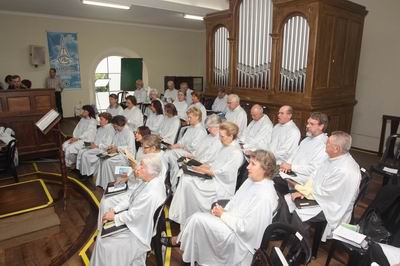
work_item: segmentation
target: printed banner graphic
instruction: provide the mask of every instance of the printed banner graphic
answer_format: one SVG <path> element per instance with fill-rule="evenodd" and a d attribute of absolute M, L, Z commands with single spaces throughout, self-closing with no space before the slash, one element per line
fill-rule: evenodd
<path fill-rule="evenodd" d="M 80 68 L 78 48 L 77 33 L 69 33 L 51 32 L 47 32 L 48 46 L 49 51 L 50 67 L 57 69 L 57 74 L 61 80 L 63 84 L 64 88 L 81 88 Z"/>

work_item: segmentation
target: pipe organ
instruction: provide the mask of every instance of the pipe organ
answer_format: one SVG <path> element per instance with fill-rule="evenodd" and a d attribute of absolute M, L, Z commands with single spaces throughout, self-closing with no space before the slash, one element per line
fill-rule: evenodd
<path fill-rule="evenodd" d="M 367 13 L 365 7 L 346 0 L 230 0 L 229 10 L 219 12 L 207 15 L 205 19 L 207 34 L 207 76 L 206 97 L 215 97 L 218 88 L 222 87 L 233 93 L 238 94 L 244 102 L 259 103 L 268 106 L 270 117 L 275 120 L 277 111 L 281 105 L 288 104 L 293 106 L 295 111 L 294 119 L 299 128 L 304 130 L 306 121 L 310 112 L 319 111 L 327 113 L 330 118 L 330 130 L 344 130 L 350 132 L 353 109 L 356 103 L 355 91 L 364 20 Z"/>

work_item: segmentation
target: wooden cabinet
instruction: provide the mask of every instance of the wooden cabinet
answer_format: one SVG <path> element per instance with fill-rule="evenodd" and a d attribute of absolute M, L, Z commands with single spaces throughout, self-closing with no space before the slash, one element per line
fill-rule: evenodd
<path fill-rule="evenodd" d="M 46 135 L 44 135 L 36 128 L 35 123 L 45 114 L 51 109 L 55 109 L 55 102 L 54 89 L 31 89 L 29 90 L 0 90 L 0 126 L 12 128 L 16 134 L 17 144 L 19 155 L 25 158 L 38 158 L 58 149 L 57 144 L 57 139 L 54 133 L 50 132 Z"/>
<path fill-rule="evenodd" d="M 305 124 L 310 112 L 319 111 L 327 113 L 330 119 L 329 131 L 340 130 L 350 132 L 354 105 L 356 104 L 355 92 L 364 21 L 367 11 L 363 6 L 344 0 L 230 0 L 230 9 L 209 15 L 205 18 L 207 34 L 207 73 L 206 96 L 215 97 L 218 87 L 224 87 L 231 92 L 239 95 L 244 102 L 264 104 L 268 106 L 269 113 L 273 119 L 280 106 L 285 104 L 292 105 L 295 111 L 294 120 L 304 134 Z M 229 80 L 226 85 L 215 81 L 218 68 L 217 62 L 222 57 L 228 58 Z M 218 44 L 226 40 L 216 40 L 216 30 L 221 27 L 227 28 L 229 46 L 222 56 Z M 260 86 L 259 77 L 267 77 Z M 269 33 L 266 38 L 260 32 Z M 289 85 L 285 85 L 285 78 Z M 260 13 L 260 9 L 266 11 Z"/>

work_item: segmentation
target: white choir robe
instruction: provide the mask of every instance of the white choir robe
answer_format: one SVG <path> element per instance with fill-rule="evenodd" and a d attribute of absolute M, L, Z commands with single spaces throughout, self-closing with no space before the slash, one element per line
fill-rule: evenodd
<path fill-rule="evenodd" d="M 181 122 L 178 116 L 168 117 L 169 116 L 164 116 L 160 126 L 159 132 L 158 132 L 163 141 L 170 144 L 174 144 L 179 130 L 181 125 Z"/>
<path fill-rule="evenodd" d="M 156 177 L 148 182 L 141 181 L 132 194 L 128 201 L 122 202 L 113 209 L 119 213 L 115 215 L 115 222 L 117 226 L 126 224 L 129 230 L 124 231 L 108 237 L 104 238 L 100 236 L 97 237 L 94 251 L 91 257 L 90 265 L 95 266 L 104 266 L 134 265 L 141 266 L 145 265 L 147 252 L 151 250 L 151 240 L 154 234 L 154 226 L 153 217 L 157 208 L 163 204 L 166 198 L 165 186 L 160 177 Z"/>
<path fill-rule="evenodd" d="M 123 115 L 124 111 L 124 109 L 119 105 L 118 104 L 116 108 L 114 108 L 110 106 L 106 109 L 106 112 L 112 115 L 112 117 L 119 115 Z"/>
<path fill-rule="evenodd" d="M 199 102 L 191 105 L 190 105 L 188 109 L 192 107 L 196 107 L 201 111 L 202 115 L 202 123 L 204 124 L 207 117 L 207 113 L 206 109 L 202 103 Z"/>
<path fill-rule="evenodd" d="M 120 203 L 125 201 L 129 201 L 130 196 L 135 190 L 137 186 L 141 183 L 139 179 L 136 178 L 133 172 L 128 178 L 128 190 L 125 192 L 116 195 L 108 196 L 107 197 L 103 195 L 100 204 L 98 218 L 98 229 L 101 230 L 101 220 L 105 212 L 106 212 L 112 208 L 114 208 Z M 167 171 L 167 165 L 163 157 L 164 153 L 162 150 L 155 154 L 161 159 L 162 166 L 160 175 L 159 176 L 165 184 L 165 179 Z M 139 165 L 144 156 L 142 148 L 139 148 L 136 157 L 137 165 Z"/>
<path fill-rule="evenodd" d="M 189 88 L 186 90 L 186 97 L 185 99 L 188 106 L 189 106 L 193 103 L 192 100 L 192 94 L 193 90 Z"/>
<path fill-rule="evenodd" d="M 118 149 L 119 154 L 115 156 L 105 160 L 101 160 L 99 165 L 94 174 L 96 177 L 96 186 L 100 186 L 104 189 L 106 189 L 108 183 L 115 181 L 115 176 L 114 174 L 116 166 L 128 166 L 129 162 L 125 156 L 121 154 L 127 148 L 134 156 L 136 152 L 135 141 L 133 134 L 129 128 L 125 126 L 122 131 L 116 133 L 113 138 L 112 145 L 115 145 Z"/>
<path fill-rule="evenodd" d="M 153 114 L 153 112 L 150 108 L 150 106 L 147 106 L 144 112 L 144 115 L 148 117 Z M 162 107 L 162 108 L 164 112 L 164 104 L 161 100 L 161 99 L 158 98 L 154 100 L 156 100 L 159 101 Z M 150 100 L 150 104 L 151 102 L 153 100 Z"/>
<path fill-rule="evenodd" d="M 200 145 L 202 140 L 207 134 L 205 129 L 202 124 L 203 123 L 199 123 L 194 126 L 189 126 L 182 138 L 178 142 L 178 144 L 182 144 L 183 148 L 173 149 L 166 150 L 165 159 L 167 161 L 170 172 L 170 176 L 171 188 L 175 192 L 178 181 L 177 176 L 179 171 L 179 167 L 177 161 L 180 157 L 185 156 L 186 153 L 190 153 L 194 152 L 196 148 Z"/>
<path fill-rule="evenodd" d="M 226 95 L 222 98 L 216 97 L 212 105 L 212 111 L 219 112 L 227 112 L 228 109 L 227 106 L 228 95 Z"/>
<path fill-rule="evenodd" d="M 173 102 L 173 103 L 177 110 L 178 116 L 180 119 L 187 120 L 187 116 L 186 112 L 188 108 L 188 103 L 187 105 L 186 101 L 181 101 L 177 100 Z"/>
<path fill-rule="evenodd" d="M 196 212 L 205 212 L 209 211 L 211 204 L 216 201 L 222 199 L 231 199 L 235 192 L 238 170 L 243 162 L 243 154 L 238 143 L 234 140 L 231 144 L 224 146 L 216 156 L 215 160 L 210 166 L 214 175 L 212 179 L 204 179 L 197 177 L 184 174 L 181 178 L 171 203 L 169 215 L 169 218 L 183 226 L 189 217 Z"/>
<path fill-rule="evenodd" d="M 73 137 L 80 139 L 73 143 L 69 143 L 68 140 L 63 143 L 63 150 L 65 154 L 65 162 L 67 167 L 73 166 L 72 164 L 76 163 L 76 158 L 78 153 L 84 146 L 84 142 L 93 142 L 95 139 L 97 127 L 97 123 L 96 119 L 92 118 L 81 118 L 75 128 L 73 132 Z"/>
<path fill-rule="evenodd" d="M 178 97 L 177 98 L 178 91 L 177 89 L 169 90 L 171 89 L 166 89 L 164 92 L 164 101 L 170 103 L 171 103 L 177 99 Z"/>
<path fill-rule="evenodd" d="M 190 262 L 193 266 L 196 261 L 200 265 L 250 265 L 255 249 L 259 248 L 266 227 L 272 223 L 273 213 L 278 205 L 278 197 L 274 188 L 273 181 L 267 179 L 257 182 L 255 182 L 248 178 L 227 205 L 221 218 L 216 217 L 209 213 L 195 213 L 189 219 L 177 239 L 181 242 L 180 248 L 183 252 L 182 259 L 186 262 Z"/>
<path fill-rule="evenodd" d="M 291 164 L 291 169 L 298 176 L 292 177 L 293 180 L 302 185 L 304 185 L 310 177 L 314 175 L 317 170 L 326 159 L 328 159 L 328 156 L 325 150 L 328 137 L 326 133 L 323 133 L 315 137 L 307 137 L 301 141 L 300 145 L 297 148 L 293 155 L 289 158 L 288 163 Z"/>
<path fill-rule="evenodd" d="M 242 135 L 241 140 L 244 143 L 243 146 L 244 149 L 253 151 L 258 149 L 269 150 L 269 147 L 271 139 L 273 125 L 271 121 L 268 116 L 264 114 L 258 121 L 252 120 L 245 130 Z"/>
<path fill-rule="evenodd" d="M 143 126 L 143 116 L 142 112 L 139 107 L 135 106 L 134 106 L 130 109 L 128 108 L 124 109 L 123 114 L 127 120 L 127 124 L 129 128 L 130 128 L 132 132 L 136 131 L 138 127 Z"/>
<path fill-rule="evenodd" d="M 277 165 L 279 165 L 283 162 L 287 161 L 292 155 L 296 149 L 299 143 L 301 135 L 300 131 L 293 121 L 291 120 L 285 124 L 276 124 L 272 130 L 272 134 L 270 146 L 270 151 L 274 153 L 276 160 Z"/>
<path fill-rule="evenodd" d="M 318 203 L 319 207 L 307 209 L 294 209 L 303 222 L 313 218 L 322 210 L 327 221 L 327 226 L 323 238 L 324 241 L 326 236 L 328 236 L 342 223 L 346 223 L 350 222 L 352 212 L 354 203 L 358 194 L 361 178 L 360 167 L 349 153 L 347 153 L 338 157 L 326 159 L 313 177 L 313 197 Z"/>
<path fill-rule="evenodd" d="M 100 153 L 105 152 L 107 148 L 111 145 L 113 138 L 116 133 L 111 123 L 99 128 L 98 127 L 94 143 L 99 147 L 91 149 L 81 149 L 78 154 L 77 158 L 76 169 L 78 169 L 82 175 L 86 175 L 89 176 L 93 174 L 98 167 L 100 160 L 97 156 Z"/>
<path fill-rule="evenodd" d="M 144 88 L 139 88 L 141 89 L 137 89 L 134 91 L 134 95 L 137 101 L 137 103 L 145 103 L 149 100 L 147 100 L 148 96 L 148 91 Z"/>
<path fill-rule="evenodd" d="M 228 122 L 229 121 L 235 123 L 239 128 L 239 132 L 238 136 L 241 137 L 245 130 L 247 126 L 247 115 L 244 109 L 239 105 L 233 111 L 229 109 L 227 111 L 225 115 L 225 116 Z"/>
<path fill-rule="evenodd" d="M 162 114 L 156 115 L 155 113 L 151 113 L 147 118 L 146 122 L 146 126 L 151 130 L 152 134 L 159 134 L 160 130 L 160 127 L 162 122 L 164 118 L 164 115 Z"/>

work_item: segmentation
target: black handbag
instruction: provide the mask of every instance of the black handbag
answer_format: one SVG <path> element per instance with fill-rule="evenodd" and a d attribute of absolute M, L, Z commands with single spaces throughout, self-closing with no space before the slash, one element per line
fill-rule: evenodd
<path fill-rule="evenodd" d="M 366 214 L 365 218 L 360 221 L 360 232 L 368 237 L 369 239 L 379 243 L 389 243 L 390 237 L 391 237 L 391 233 L 386 229 L 384 225 L 380 215 L 376 211 L 372 209 Z"/>

